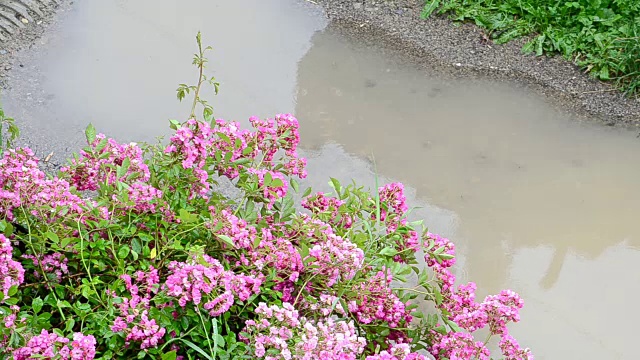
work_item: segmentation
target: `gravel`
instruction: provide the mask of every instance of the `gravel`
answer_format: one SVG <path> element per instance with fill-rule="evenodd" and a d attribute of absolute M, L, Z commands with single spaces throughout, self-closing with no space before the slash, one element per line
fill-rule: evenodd
<path fill-rule="evenodd" d="M 640 100 L 627 97 L 610 85 L 596 80 L 581 72 L 578 67 L 559 56 L 538 56 L 522 54 L 521 48 L 527 39 L 521 39 L 502 45 L 497 45 L 488 40 L 483 31 L 475 25 L 454 23 L 446 17 L 436 16 L 422 20 L 420 13 L 424 4 L 423 0 L 362 1 L 346 0 L 317 0 L 312 1 L 323 7 L 331 21 L 340 25 L 344 31 L 358 37 L 362 41 L 384 45 L 402 53 L 426 67 L 458 77 L 480 77 L 494 80 L 515 81 L 533 90 L 550 102 L 574 114 L 580 119 L 600 122 L 609 126 L 614 126 L 635 128 L 640 126 Z"/>

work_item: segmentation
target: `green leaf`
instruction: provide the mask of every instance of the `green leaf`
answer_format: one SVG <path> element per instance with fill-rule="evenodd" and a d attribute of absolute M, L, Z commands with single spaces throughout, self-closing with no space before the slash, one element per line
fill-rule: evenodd
<path fill-rule="evenodd" d="M 219 132 L 218 132 L 215 134 L 222 139 L 224 141 L 230 145 L 231 145 L 231 139 L 226 134 Z"/>
<path fill-rule="evenodd" d="M 171 351 L 167 353 L 163 354 L 162 353 L 161 360 L 174 360 L 177 358 L 177 354 L 175 350 Z"/>
<path fill-rule="evenodd" d="M 309 247 L 303 242 L 301 242 L 299 246 L 298 252 L 303 260 L 305 258 L 309 255 Z"/>
<path fill-rule="evenodd" d="M 271 183 L 271 187 L 283 187 L 284 185 L 283 181 L 281 179 L 277 178 L 275 178 Z"/>
<path fill-rule="evenodd" d="M 299 185 L 297 181 L 295 179 L 291 178 L 290 180 L 290 184 L 295 193 L 298 193 L 299 191 Z"/>
<path fill-rule="evenodd" d="M 447 328 L 442 325 L 434 329 L 437 332 L 443 335 L 446 335 L 447 333 Z"/>
<path fill-rule="evenodd" d="M 223 242 L 232 247 L 235 248 L 234 244 L 232 240 L 229 236 L 223 235 L 217 235 Z"/>
<path fill-rule="evenodd" d="M 432 0 L 430 3 L 426 4 L 421 13 L 421 17 L 424 19 L 430 17 L 433 12 L 438 8 L 440 4 L 440 0 Z"/>
<path fill-rule="evenodd" d="M 63 301 L 58 301 L 57 305 L 58 305 L 59 308 L 70 308 L 71 306 L 69 302 L 65 300 L 61 300 Z"/>
<path fill-rule="evenodd" d="M 8 222 L 5 222 L 5 227 L 4 232 L 3 232 L 5 236 L 9 236 L 13 234 L 14 230 L 14 228 L 12 224 Z"/>
<path fill-rule="evenodd" d="M 138 254 L 142 252 L 142 246 L 139 239 L 137 238 L 136 238 L 131 241 L 131 246 L 133 251 Z"/>
<path fill-rule="evenodd" d="M 13 297 L 18 291 L 18 286 L 16 285 L 12 286 L 11 286 L 8 291 L 7 294 L 9 297 Z"/>
<path fill-rule="evenodd" d="M 213 358 L 202 349 L 196 345 L 192 342 L 185 339 L 179 339 L 179 340 L 197 352 L 201 355 L 206 359 L 210 360 L 214 360 Z"/>
<path fill-rule="evenodd" d="M 170 122 L 170 128 L 174 130 L 177 130 L 181 125 L 179 121 L 172 119 L 168 121 Z"/>
<path fill-rule="evenodd" d="M 18 303 L 18 299 L 16 298 L 9 298 L 4 301 L 5 304 L 10 305 L 16 305 Z"/>
<path fill-rule="evenodd" d="M 273 178 L 270 172 L 266 172 L 264 175 L 263 181 L 263 185 L 266 187 L 270 186 L 273 180 Z"/>
<path fill-rule="evenodd" d="M 60 246 L 62 248 L 66 248 L 73 240 L 73 238 L 65 238 L 61 241 Z"/>
<path fill-rule="evenodd" d="M 121 166 L 117 168 L 117 176 L 118 178 L 122 178 L 127 172 L 130 166 L 130 161 L 129 157 L 126 157 L 123 161 Z"/>
<path fill-rule="evenodd" d="M 232 164 L 237 165 L 243 165 L 249 163 L 250 163 L 254 160 L 250 158 L 241 158 L 239 159 L 234 161 Z"/>
<path fill-rule="evenodd" d="M 306 189 L 302 196 L 303 198 L 307 197 L 311 194 L 312 190 L 313 189 L 309 187 L 309 188 Z"/>
<path fill-rule="evenodd" d="M 95 149 L 96 152 L 100 152 L 101 151 L 105 148 L 108 143 L 108 140 L 105 138 L 103 138 L 98 144 Z M 108 154 L 107 155 L 108 157 Z"/>
<path fill-rule="evenodd" d="M 543 54 L 543 45 L 546 38 L 547 37 L 543 34 L 539 36 L 538 36 L 536 40 L 536 55 L 539 56 Z"/>
<path fill-rule="evenodd" d="M 122 259 L 124 259 L 129 255 L 130 251 L 130 250 L 129 246 L 125 245 L 124 245 L 120 247 L 118 251 L 118 257 Z"/>
<path fill-rule="evenodd" d="M 246 155 L 245 156 L 250 154 L 254 151 L 253 147 L 247 147 L 242 151 L 242 155 Z"/>
<path fill-rule="evenodd" d="M 438 288 L 437 287 L 433 287 L 434 295 L 436 303 L 436 305 L 440 305 L 442 303 L 443 299 L 442 295 Z"/>
<path fill-rule="evenodd" d="M 60 243 L 58 242 L 60 241 L 58 236 L 54 233 L 50 231 L 48 231 L 44 233 L 44 236 L 52 241 L 56 244 Z"/>
<path fill-rule="evenodd" d="M 44 303 L 43 304 L 43 300 L 39 297 L 37 297 L 32 300 L 32 304 L 31 305 L 34 312 L 34 314 L 38 314 L 42 308 Z"/>
<path fill-rule="evenodd" d="M 157 255 L 157 248 L 153 248 L 150 252 L 149 256 L 153 261 Z"/>
<path fill-rule="evenodd" d="M 329 184 L 337 193 L 337 195 L 340 195 L 342 189 L 340 183 L 337 179 L 331 177 L 330 180 Z"/>
<path fill-rule="evenodd" d="M 75 322 L 74 318 L 68 318 L 66 324 L 65 329 L 67 332 L 71 332 L 72 331 L 74 326 L 75 326 Z"/>
<path fill-rule="evenodd" d="M 196 222 L 198 217 L 195 215 L 190 213 L 185 209 L 180 209 L 178 218 L 185 223 L 191 223 Z"/>
<path fill-rule="evenodd" d="M 390 247 L 386 247 L 380 251 L 378 255 L 390 257 L 394 256 L 398 254 L 398 251 Z"/>
<path fill-rule="evenodd" d="M 462 329 L 454 322 L 444 317 L 441 319 L 455 332 L 462 332 Z"/>
<path fill-rule="evenodd" d="M 90 123 L 87 127 L 85 131 L 86 141 L 87 139 L 88 144 L 92 144 L 95 141 L 96 137 L 96 130 L 94 126 Z"/>

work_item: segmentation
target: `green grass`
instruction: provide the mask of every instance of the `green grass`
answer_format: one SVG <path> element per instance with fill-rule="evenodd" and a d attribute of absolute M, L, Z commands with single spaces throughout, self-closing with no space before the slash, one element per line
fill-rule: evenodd
<path fill-rule="evenodd" d="M 497 43 L 504 43 L 522 36 L 534 35 L 532 39 L 522 49 L 528 53 L 534 52 L 538 55 L 556 53 L 575 63 L 598 79 L 611 81 L 628 95 L 637 97 L 640 93 L 640 0 L 579 0 L 573 1 L 551 0 L 427 0 L 422 16 L 426 18 L 434 13 L 449 14 L 455 21 L 470 21 L 487 30 L 491 38 Z"/>

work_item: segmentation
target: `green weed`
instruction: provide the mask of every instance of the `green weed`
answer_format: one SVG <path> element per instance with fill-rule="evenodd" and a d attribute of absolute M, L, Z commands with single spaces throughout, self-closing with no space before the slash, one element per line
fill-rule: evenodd
<path fill-rule="evenodd" d="M 505 43 L 519 37 L 533 35 L 523 48 L 526 53 L 534 53 L 538 55 L 556 53 L 560 54 L 600 80 L 613 81 L 615 85 L 629 95 L 636 96 L 640 93 L 640 0 L 580 0 L 572 1 L 550 0 L 428 0 L 421 15 L 425 18 L 434 14 L 448 14 L 456 21 L 473 21 L 477 25 L 487 30 L 490 37 L 497 43 Z"/>

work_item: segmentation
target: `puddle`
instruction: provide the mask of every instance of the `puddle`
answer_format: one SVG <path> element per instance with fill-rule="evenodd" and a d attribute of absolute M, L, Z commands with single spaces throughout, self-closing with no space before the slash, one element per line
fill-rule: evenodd
<path fill-rule="evenodd" d="M 526 302 L 521 324 L 512 327 L 512 333 L 540 359 L 633 359 L 635 354 L 633 324 L 640 320 L 633 301 L 640 293 L 640 273 L 633 270 L 640 261 L 640 231 L 635 225 L 635 215 L 640 213 L 640 169 L 637 165 L 640 143 L 632 134 L 578 123 L 519 86 L 496 82 L 451 80 L 402 60 L 392 52 L 359 44 L 325 23 L 321 13 L 306 1 L 195 1 L 189 9 L 177 1 L 80 1 L 39 45 L 20 55 L 23 67 L 16 67 L 12 77 L 13 89 L 4 96 L 6 111 L 22 121 L 42 156 L 55 148 L 57 156 L 81 143 L 83 127 L 91 120 L 100 130 L 123 140 L 150 140 L 167 132 L 167 118 L 185 118 L 189 109 L 174 98 L 177 83 L 195 81 L 195 70 L 189 66 L 196 32 L 202 30 L 205 44 L 212 44 L 211 70 L 222 84 L 220 95 L 213 99 L 218 116 L 244 121 L 249 115 L 270 116 L 279 112 L 293 112 L 300 118 L 302 143 L 309 160 L 310 185 L 325 188 L 328 175 L 373 186 L 373 164 L 384 181 L 402 181 L 408 186 L 411 205 L 423 207 L 415 214 L 425 219 L 431 230 L 453 238 L 459 249 L 458 277 L 478 282 L 480 296 L 509 287 L 521 293 Z"/>

